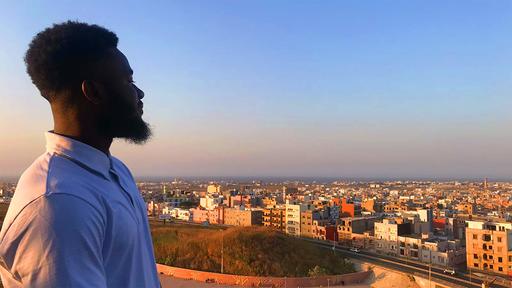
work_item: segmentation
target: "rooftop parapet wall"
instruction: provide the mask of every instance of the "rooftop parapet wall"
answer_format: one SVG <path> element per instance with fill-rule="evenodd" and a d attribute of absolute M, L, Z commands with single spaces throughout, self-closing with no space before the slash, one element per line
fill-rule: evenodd
<path fill-rule="evenodd" d="M 158 273 L 177 278 L 183 279 L 214 283 L 225 285 L 235 285 L 247 287 L 313 287 L 333 285 L 345 285 L 361 283 L 367 279 L 372 272 L 368 271 L 338 275 L 315 277 L 293 277 L 289 278 L 281 277 L 270 277 L 248 276 L 225 274 L 193 270 L 157 264 Z"/>

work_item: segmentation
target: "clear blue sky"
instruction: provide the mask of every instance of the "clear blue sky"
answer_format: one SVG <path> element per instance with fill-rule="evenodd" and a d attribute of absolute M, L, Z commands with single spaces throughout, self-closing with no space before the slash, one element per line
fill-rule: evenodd
<path fill-rule="evenodd" d="M 155 138 L 145 146 L 129 146 L 121 141 L 114 144 L 113 152 L 128 164 L 136 176 L 307 176 L 416 178 L 421 177 L 464 178 L 484 177 L 512 179 L 512 1 L 242 1 L 185 1 L 174 1 L 44 1 L 10 1 L 3 4 L 0 20 L 0 97 L 0 130 L 4 136 L 0 148 L 0 175 L 17 176 L 44 148 L 43 132 L 52 128 L 49 106 L 38 94 L 25 72 L 22 57 L 33 35 L 49 25 L 70 19 L 99 24 L 116 32 L 120 39 L 120 48 L 128 57 L 135 72 L 135 81 L 146 93 L 144 118 L 154 126 Z"/>

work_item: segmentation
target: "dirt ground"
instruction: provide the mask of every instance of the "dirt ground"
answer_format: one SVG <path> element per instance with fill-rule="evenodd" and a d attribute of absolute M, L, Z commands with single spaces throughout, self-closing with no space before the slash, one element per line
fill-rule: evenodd
<path fill-rule="evenodd" d="M 379 266 L 377 266 L 355 260 L 350 260 L 355 264 L 356 270 L 361 271 L 365 271 L 371 266 L 374 273 L 365 281 L 365 285 L 358 287 L 379 288 L 420 288 L 413 279 L 402 273 L 389 269 Z"/>
<path fill-rule="evenodd" d="M 333 288 L 385 288 L 419 288 L 419 286 L 415 283 L 413 279 L 404 274 L 378 266 L 371 265 L 356 260 L 352 260 L 355 266 L 358 271 L 366 271 L 370 265 L 371 266 L 374 273 L 363 283 L 357 285 L 343 286 L 329 286 Z M 214 284 L 206 283 L 190 280 L 186 280 L 169 277 L 170 276 L 160 275 L 161 282 L 163 288 L 182 288 L 195 287 L 202 288 L 225 287 L 239 287 L 237 286 L 233 286 Z"/>

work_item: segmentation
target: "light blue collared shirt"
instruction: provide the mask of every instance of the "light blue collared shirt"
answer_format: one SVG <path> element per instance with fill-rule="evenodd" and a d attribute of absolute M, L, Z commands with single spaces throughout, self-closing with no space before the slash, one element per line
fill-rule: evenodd
<path fill-rule="evenodd" d="M 4 287 L 160 287 L 145 205 L 129 170 L 121 161 L 79 141 L 49 132 L 46 133 L 47 151 L 37 159 L 21 176 L 1 229 L 0 236 L 0 274 Z"/>

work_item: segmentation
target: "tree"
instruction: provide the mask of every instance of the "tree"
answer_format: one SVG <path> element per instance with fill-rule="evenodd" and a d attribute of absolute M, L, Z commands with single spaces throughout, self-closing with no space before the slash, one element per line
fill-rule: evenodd
<path fill-rule="evenodd" d="M 324 268 L 317 265 L 315 267 L 309 270 L 308 275 L 311 277 L 315 277 L 324 276 L 329 274 L 327 270 Z"/>

